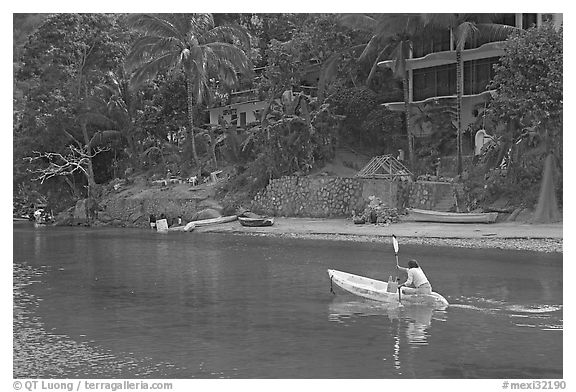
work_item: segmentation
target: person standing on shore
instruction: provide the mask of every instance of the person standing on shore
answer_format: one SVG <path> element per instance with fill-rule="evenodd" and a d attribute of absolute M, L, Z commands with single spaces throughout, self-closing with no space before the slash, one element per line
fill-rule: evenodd
<path fill-rule="evenodd" d="M 408 262 L 408 268 L 398 266 L 397 268 L 407 273 L 408 277 L 406 281 L 399 286 L 403 294 L 432 294 L 432 287 L 423 271 L 420 267 L 418 263 L 415 259 L 410 259 Z"/>

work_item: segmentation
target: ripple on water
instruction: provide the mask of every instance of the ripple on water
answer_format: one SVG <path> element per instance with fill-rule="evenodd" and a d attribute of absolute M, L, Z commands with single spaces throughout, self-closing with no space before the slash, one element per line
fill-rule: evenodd
<path fill-rule="evenodd" d="M 128 355 L 116 355 L 85 342 L 78 342 L 65 335 L 54 334 L 46 330 L 41 319 L 34 314 L 40 300 L 24 289 L 31 284 L 39 282 L 37 278 L 46 272 L 47 268 L 34 268 L 25 264 L 13 263 L 13 284 L 13 378 L 75 378 L 79 377 L 102 378 L 128 377 L 141 378 L 164 378 L 170 375 L 175 367 L 169 363 L 154 363 L 148 358 L 134 358 Z"/>

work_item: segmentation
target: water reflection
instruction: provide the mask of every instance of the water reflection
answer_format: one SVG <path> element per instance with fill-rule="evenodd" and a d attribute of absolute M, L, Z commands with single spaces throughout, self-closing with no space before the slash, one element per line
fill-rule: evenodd
<path fill-rule="evenodd" d="M 413 376 L 419 373 L 414 366 L 417 356 L 416 351 L 420 350 L 429 345 L 430 331 L 432 320 L 439 321 L 446 321 L 447 312 L 443 310 L 437 310 L 428 306 L 401 306 L 391 303 L 383 303 L 344 295 L 346 296 L 336 296 L 328 305 L 328 320 L 346 326 L 354 324 L 360 320 L 370 319 L 372 323 L 387 325 L 386 333 L 390 337 L 386 340 L 386 345 L 380 347 L 384 358 L 389 357 L 394 372 L 400 377 Z"/>
<path fill-rule="evenodd" d="M 426 345 L 428 336 L 427 331 L 432 323 L 432 317 L 435 311 L 432 307 L 426 306 L 401 306 L 391 303 L 385 303 L 360 299 L 352 299 L 340 297 L 335 299 L 329 305 L 329 320 L 334 322 L 345 323 L 349 319 L 354 317 L 379 316 L 385 316 L 391 321 L 396 320 L 404 325 L 407 342 L 414 345 Z"/>

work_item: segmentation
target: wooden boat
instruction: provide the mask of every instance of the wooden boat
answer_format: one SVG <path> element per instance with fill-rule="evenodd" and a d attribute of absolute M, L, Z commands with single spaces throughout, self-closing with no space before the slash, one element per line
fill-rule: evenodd
<path fill-rule="evenodd" d="M 190 232 L 194 230 L 195 228 L 196 227 L 194 222 L 189 222 L 189 223 L 185 225 L 169 227 L 168 230 L 168 232 Z"/>
<path fill-rule="evenodd" d="M 388 291 L 388 283 L 386 282 L 356 275 L 345 272 L 329 269 L 328 274 L 332 282 L 341 288 L 348 292 L 361 297 L 377 301 L 397 304 L 408 305 L 424 305 L 431 306 L 442 309 L 448 306 L 448 301 L 438 293 L 432 292 L 432 294 L 402 294 L 400 300 L 397 289 Z"/>
<path fill-rule="evenodd" d="M 410 214 L 412 221 L 427 222 L 452 223 L 493 223 L 497 220 L 498 212 L 482 213 L 457 213 L 436 211 L 417 209 L 409 209 Z"/>
<path fill-rule="evenodd" d="M 243 226 L 252 227 L 257 227 L 272 226 L 274 223 L 274 218 L 270 217 L 247 217 L 239 216 L 238 219 L 239 220 L 241 225 Z"/>
<path fill-rule="evenodd" d="M 233 215 L 229 216 L 222 216 L 220 217 L 201 220 L 197 220 L 190 223 L 194 223 L 195 227 L 201 227 L 209 225 L 216 224 L 225 223 L 234 221 L 238 219 L 238 215 Z"/>

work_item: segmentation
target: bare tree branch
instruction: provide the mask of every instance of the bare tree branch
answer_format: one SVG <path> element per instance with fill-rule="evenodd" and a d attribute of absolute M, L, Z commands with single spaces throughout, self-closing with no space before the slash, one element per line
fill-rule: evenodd
<path fill-rule="evenodd" d="M 48 166 L 43 168 L 29 171 L 38 175 L 31 180 L 43 183 L 48 179 L 57 176 L 66 176 L 74 174 L 76 172 L 81 172 L 86 178 L 90 177 L 86 167 L 89 163 L 89 160 L 104 151 L 108 151 L 110 148 L 96 148 L 91 154 L 84 149 L 71 145 L 69 145 L 70 152 L 65 155 L 53 152 L 43 152 L 33 151 L 34 156 L 22 158 L 30 162 L 39 161 L 48 161 Z"/>

